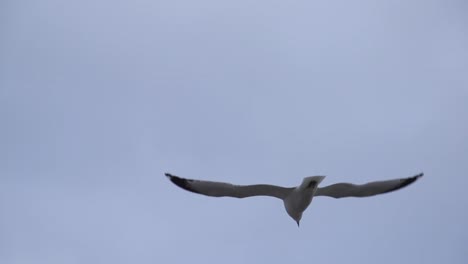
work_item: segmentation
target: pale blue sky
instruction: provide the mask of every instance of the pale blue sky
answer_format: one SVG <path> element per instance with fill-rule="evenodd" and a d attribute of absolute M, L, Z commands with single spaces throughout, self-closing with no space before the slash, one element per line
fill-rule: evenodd
<path fill-rule="evenodd" d="M 464 186 L 468 183 L 468 6 L 466 1 L 275 1 L 96 0 L 74 1 L 50 0 L 40 1 L 8 0 L 0 3 L 0 264 L 48 263 L 272 263 L 467 263 L 468 228 L 468 200 Z M 233 182 L 238 184 L 267 183 L 290 186 L 299 184 L 304 176 L 327 175 L 324 185 L 342 181 L 355 183 L 410 176 L 423 170 L 425 178 L 398 192 L 366 199 L 346 199 L 316 198 L 304 215 L 299 229 L 278 200 L 266 197 L 246 199 L 210 198 L 179 190 L 162 175 L 167 171 L 184 177 Z"/>

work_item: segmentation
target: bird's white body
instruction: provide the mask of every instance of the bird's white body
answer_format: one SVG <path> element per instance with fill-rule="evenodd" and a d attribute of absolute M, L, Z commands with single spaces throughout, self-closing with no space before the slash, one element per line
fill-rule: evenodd
<path fill-rule="evenodd" d="M 312 176 L 304 178 L 302 183 L 291 191 L 290 194 L 283 199 L 284 205 L 288 215 L 292 217 L 296 221 L 298 225 L 303 213 L 311 203 L 315 192 L 317 189 L 318 185 L 326 176 Z"/>

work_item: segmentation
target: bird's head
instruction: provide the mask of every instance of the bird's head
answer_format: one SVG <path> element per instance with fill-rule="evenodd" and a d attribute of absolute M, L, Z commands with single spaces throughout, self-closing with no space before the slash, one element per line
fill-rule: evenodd
<path fill-rule="evenodd" d="M 300 221 L 302 217 L 302 213 L 297 213 L 299 214 L 289 215 L 296 221 L 298 228 L 300 225 Z"/>

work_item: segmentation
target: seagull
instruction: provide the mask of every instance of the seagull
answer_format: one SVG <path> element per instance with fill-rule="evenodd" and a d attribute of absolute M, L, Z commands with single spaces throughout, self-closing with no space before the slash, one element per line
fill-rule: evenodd
<path fill-rule="evenodd" d="M 236 185 L 228 183 L 190 179 L 182 178 L 168 173 L 164 174 L 176 185 L 181 188 L 191 192 L 213 197 L 228 197 L 243 198 L 255 196 L 269 196 L 281 199 L 289 216 L 294 219 L 299 227 L 303 212 L 305 211 L 312 201 L 312 198 L 316 196 L 326 196 L 335 198 L 356 197 L 367 197 L 392 192 L 398 190 L 411 184 L 424 175 L 421 173 L 417 174 L 412 177 L 370 182 L 365 184 L 338 183 L 320 188 L 317 186 L 324 180 L 325 176 L 312 176 L 303 178 L 302 182 L 299 186 L 293 187 L 284 187 L 266 184 L 244 185 Z"/>

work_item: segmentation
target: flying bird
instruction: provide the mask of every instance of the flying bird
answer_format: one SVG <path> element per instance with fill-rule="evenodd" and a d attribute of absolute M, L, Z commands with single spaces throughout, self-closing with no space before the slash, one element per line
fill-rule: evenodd
<path fill-rule="evenodd" d="M 423 172 L 411 177 L 381 181 L 377 181 L 359 185 L 348 183 L 339 183 L 319 188 L 318 185 L 324 180 L 325 176 L 315 176 L 305 177 L 300 185 L 295 187 L 284 187 L 266 184 L 246 185 L 237 185 L 221 182 L 207 181 L 182 178 L 168 173 L 164 174 L 177 186 L 188 191 L 208 196 L 217 197 L 228 197 L 243 198 L 255 196 L 269 196 L 281 199 L 289 216 L 294 219 L 299 227 L 302 215 L 312 201 L 313 197 L 318 196 L 327 196 L 335 198 L 356 197 L 367 197 L 390 192 L 398 190 L 413 183 L 419 178 L 423 176 Z"/>

